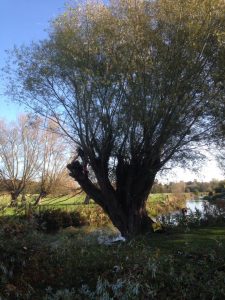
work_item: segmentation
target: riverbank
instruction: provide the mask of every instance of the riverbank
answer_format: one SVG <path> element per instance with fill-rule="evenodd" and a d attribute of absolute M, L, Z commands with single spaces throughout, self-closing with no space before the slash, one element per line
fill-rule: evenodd
<path fill-rule="evenodd" d="M 225 226 L 204 226 L 188 230 L 181 228 L 170 230 L 164 233 L 147 235 L 138 237 L 128 242 L 121 242 L 108 246 L 98 241 L 103 238 L 116 233 L 109 227 L 100 228 L 86 227 L 80 229 L 64 229 L 55 234 L 45 234 L 34 230 L 33 225 L 25 221 L 12 225 L 15 220 L 9 219 L 1 225 L 0 234 L 0 296 L 4 299 L 30 299 L 34 300 L 85 299 L 166 299 L 225 299 L 224 287 L 225 267 Z"/>
<path fill-rule="evenodd" d="M 221 192 L 223 193 L 217 193 L 210 195 L 204 196 L 204 199 L 207 200 L 211 201 L 218 200 L 225 200 L 225 192 Z"/>
<path fill-rule="evenodd" d="M 148 199 L 147 204 L 147 209 L 150 215 L 155 217 L 159 215 L 166 214 L 167 214 L 171 212 L 182 210 L 181 209 L 186 207 L 186 201 L 191 199 L 195 199 L 196 197 L 197 196 L 192 193 L 169 193 L 165 194 L 151 194 Z"/>
<path fill-rule="evenodd" d="M 49 300 L 118 299 L 124 300 L 149 299 L 170 300 L 191 299 L 224 299 L 225 255 L 225 214 L 219 210 L 214 211 L 206 207 L 204 220 L 198 211 L 185 216 L 181 214 L 177 215 L 176 222 L 163 222 L 164 232 L 150 234 L 137 237 L 129 241 L 112 242 L 119 232 L 109 224 L 100 211 L 96 211 L 97 206 L 92 207 L 81 205 L 80 208 L 89 220 L 94 219 L 88 226 L 71 226 L 60 230 L 63 221 L 67 227 L 70 220 L 76 223 L 78 215 L 76 213 L 69 218 L 66 212 L 55 212 L 52 216 L 46 211 L 44 227 L 48 219 L 51 225 L 57 225 L 54 231 L 42 229 L 42 222 L 38 225 L 37 219 L 32 217 L 26 218 L 14 215 L 0 218 L 0 298 L 8 300 L 15 299 Z M 167 201 L 162 201 L 161 205 L 174 205 L 175 199 L 168 197 Z M 150 203 L 158 206 L 161 202 L 155 198 Z M 178 197 L 178 203 L 182 197 Z M 104 226 L 100 223 L 102 219 Z"/>

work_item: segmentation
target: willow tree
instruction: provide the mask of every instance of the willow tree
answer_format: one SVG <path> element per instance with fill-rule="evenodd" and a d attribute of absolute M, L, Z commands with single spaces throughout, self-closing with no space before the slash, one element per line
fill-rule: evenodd
<path fill-rule="evenodd" d="M 151 190 L 156 174 L 170 161 L 183 162 L 196 157 L 198 145 L 210 137 L 215 123 L 211 111 L 212 103 L 220 103 L 222 90 L 218 87 L 219 59 L 224 48 L 224 1 L 214 0 L 154 0 L 111 0 L 107 5 L 98 1 L 69 8 L 53 22 L 47 39 L 27 47 L 14 50 L 15 58 L 10 71 L 12 82 L 10 93 L 19 101 L 26 104 L 38 113 L 48 117 L 58 124 L 82 154 L 80 160 L 75 160 L 68 166 L 71 176 L 79 183 L 86 193 L 98 203 L 109 216 L 115 226 L 126 236 L 142 233 L 150 229 L 151 221 L 146 212 L 146 201 Z M 83 169 L 87 162 L 91 171 L 87 172 Z"/>
<path fill-rule="evenodd" d="M 11 205 L 13 206 L 17 205 L 17 201 L 19 196 L 25 197 L 25 190 L 31 181 L 35 179 L 35 176 L 39 167 L 39 163 L 38 161 L 40 153 L 40 131 L 36 129 L 39 125 L 39 120 L 32 124 L 31 124 L 28 116 L 24 115 L 19 117 L 16 123 L 7 124 L 2 120 L 0 120 L 0 180 L 5 190 L 11 194 Z"/>
<path fill-rule="evenodd" d="M 60 185 L 67 174 L 65 165 L 68 160 L 69 154 L 69 150 L 66 144 L 64 139 L 59 135 L 58 130 L 54 123 L 45 121 L 40 119 L 42 121 L 41 125 L 43 126 L 41 139 L 39 140 L 40 146 L 39 162 L 38 177 L 38 195 L 35 201 L 35 205 L 41 203 L 42 199 L 46 197 L 51 194 L 57 193 L 60 189 L 59 184 Z"/>

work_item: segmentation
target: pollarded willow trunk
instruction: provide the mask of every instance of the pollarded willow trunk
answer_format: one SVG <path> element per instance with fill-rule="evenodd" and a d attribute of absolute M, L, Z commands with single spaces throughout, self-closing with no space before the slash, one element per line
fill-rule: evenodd
<path fill-rule="evenodd" d="M 152 224 L 153 222 L 148 215 L 146 209 L 146 202 L 151 188 L 154 182 L 155 175 L 144 175 L 142 179 L 138 181 L 134 184 L 133 180 L 130 180 L 132 174 L 128 176 L 125 175 L 121 177 L 121 182 L 119 182 L 117 187 L 115 190 L 109 183 L 108 178 L 103 176 L 98 180 L 99 188 L 90 181 L 87 173 L 84 172 L 81 164 L 77 161 L 74 161 L 67 166 L 70 171 L 70 175 L 80 184 L 82 188 L 96 203 L 100 205 L 111 220 L 115 227 L 117 227 L 123 236 L 130 237 L 152 231 Z"/>
<path fill-rule="evenodd" d="M 126 237 L 130 237 L 151 232 L 152 230 L 152 225 L 153 221 L 151 219 L 148 215 L 146 209 L 146 201 L 143 201 L 143 203 L 129 208 L 125 212 L 122 208 L 119 212 L 119 209 L 115 211 L 112 208 L 108 213 L 108 214 L 113 224 L 118 228 L 122 235 Z"/>

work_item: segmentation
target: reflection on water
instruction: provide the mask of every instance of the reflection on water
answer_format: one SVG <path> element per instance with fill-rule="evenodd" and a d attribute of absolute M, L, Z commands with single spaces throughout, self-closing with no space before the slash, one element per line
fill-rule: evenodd
<path fill-rule="evenodd" d="M 215 200 L 209 201 L 200 199 L 198 200 L 188 200 L 186 203 L 186 207 L 190 213 L 190 211 L 194 212 L 196 209 L 203 213 L 204 210 L 204 206 L 206 205 L 213 206 L 218 208 L 225 209 L 225 200 Z"/>
<path fill-rule="evenodd" d="M 225 211 L 225 200 L 214 200 L 210 201 L 201 199 L 192 199 L 186 201 L 187 215 L 192 215 L 190 214 L 195 213 L 198 211 L 202 218 L 204 218 L 206 211 L 209 211 L 209 208 L 212 212 L 214 208 L 224 211 Z M 175 210 L 177 211 L 173 211 L 168 214 L 161 215 L 156 218 L 160 221 L 172 224 L 176 224 L 177 222 L 177 216 L 181 216 L 183 211 L 179 210 Z"/>
<path fill-rule="evenodd" d="M 188 210 L 188 212 L 193 211 L 197 210 L 196 209 L 202 212 L 203 212 L 204 208 L 204 205 L 210 203 L 206 200 L 188 200 L 186 203 L 186 207 Z"/>

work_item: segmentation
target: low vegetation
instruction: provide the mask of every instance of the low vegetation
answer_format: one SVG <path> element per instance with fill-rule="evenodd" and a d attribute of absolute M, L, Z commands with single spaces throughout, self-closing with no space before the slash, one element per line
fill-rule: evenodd
<path fill-rule="evenodd" d="M 34 216 L 27 218 L 23 216 L 6 216 L 0 218 L 0 298 L 5 299 L 43 299 L 47 300 L 64 299 L 145 299 L 223 299 L 225 295 L 224 285 L 225 267 L 225 210 L 205 206 L 204 217 L 198 210 L 186 216 L 178 215 L 173 215 L 173 222 L 167 218 L 161 221 L 164 225 L 164 232 L 146 235 L 124 242 L 106 243 L 113 237 L 118 235 L 117 230 L 110 225 L 102 226 L 96 222 L 97 226 L 80 226 L 80 214 L 61 211 L 43 211 L 38 218 Z M 53 229 L 45 225 L 49 221 L 53 224 L 56 219 L 61 226 Z M 98 220 L 100 214 L 96 214 L 94 218 Z"/>
<path fill-rule="evenodd" d="M 194 299 L 198 296 L 202 299 L 221 299 L 225 298 L 224 283 L 225 269 L 224 265 L 225 257 L 225 209 L 206 204 L 203 214 L 197 210 L 186 215 L 179 213 L 186 200 L 195 197 L 195 193 L 156 193 L 149 196 L 147 203 L 147 209 L 149 214 L 162 224 L 162 230 L 124 242 L 112 242 L 112 238 L 118 236 L 118 232 L 112 225 L 108 217 L 99 206 L 94 204 L 92 200 L 89 205 L 83 205 L 85 193 L 79 195 L 49 196 L 42 200 L 41 204 L 34 206 L 36 195 L 26 195 L 26 206 L 19 197 L 17 207 L 10 207 L 10 195 L 2 195 L 0 199 L 1 208 L 0 225 L 0 299 L 12 300 L 17 299 L 47 300 L 100 299 L 104 300 L 111 299 Z M 170 210 L 177 213 L 169 214 Z"/>
<path fill-rule="evenodd" d="M 15 48 L 9 52 L 9 59 L 3 71 L 7 95 L 28 109 L 29 114 L 20 116 L 14 124 L 0 119 L 0 192 L 5 195 L 0 196 L 0 300 L 84 300 L 88 299 L 107 300 L 157 299 L 161 300 L 225 299 L 225 181 L 175 183 L 161 184 L 156 179 L 160 172 L 179 166 L 197 169 L 204 164 L 206 151 L 217 147 L 215 153 L 223 171 L 225 164 L 224 139 L 225 135 L 224 64 L 224 0 L 194 0 L 184 1 L 158 0 L 152 1 L 120 0 L 94 1 L 71 1 L 63 13 L 50 22 L 49 34 L 44 40 Z M 184 204 L 187 199 L 200 196 L 207 200 L 203 211 L 188 211 Z M 85 194 L 92 199 L 88 205 L 84 205 Z M 222 207 L 214 205 L 216 199 L 222 199 Z"/>

